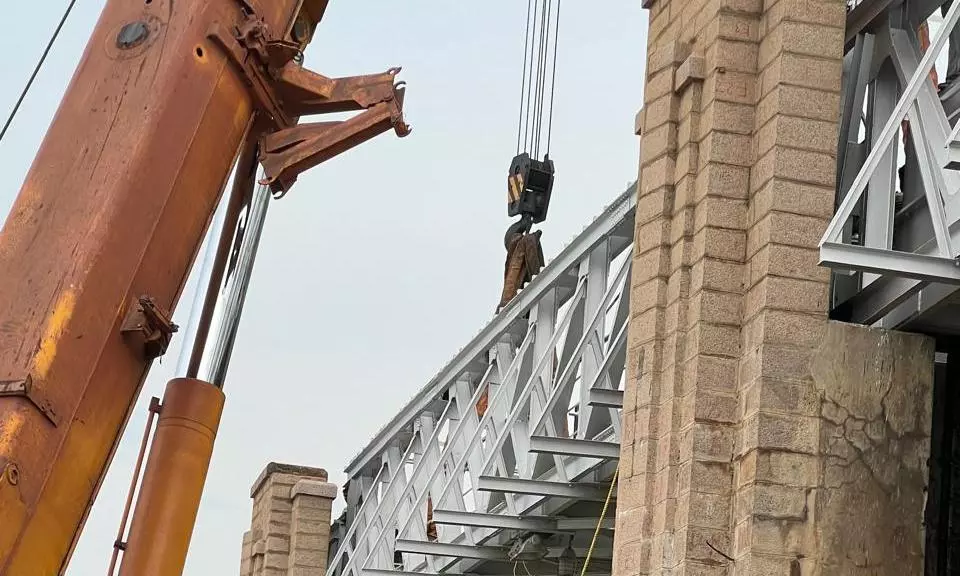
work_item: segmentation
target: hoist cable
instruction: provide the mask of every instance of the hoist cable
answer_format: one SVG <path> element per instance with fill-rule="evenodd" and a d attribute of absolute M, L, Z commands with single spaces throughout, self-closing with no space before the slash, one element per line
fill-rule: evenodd
<path fill-rule="evenodd" d="M 543 118 L 547 92 L 547 86 L 546 82 L 549 60 L 549 46 L 551 31 L 555 36 L 555 31 L 552 31 L 552 27 L 550 23 L 552 18 L 552 12 L 554 1 L 551 0 L 545 16 L 545 20 L 547 24 L 547 31 L 544 42 L 544 53 L 543 57 L 544 61 L 541 78 L 541 92 L 540 115 L 538 119 L 538 137 L 537 154 L 539 155 L 543 138 L 542 139 L 543 129 Z"/>
<path fill-rule="evenodd" d="M 531 80 L 534 91 L 532 106 L 530 111 L 531 119 L 531 137 L 528 143 L 528 149 L 535 158 L 535 145 L 538 137 L 537 124 L 537 117 L 540 92 L 540 84 L 539 80 L 542 63 L 542 39 L 544 28 L 541 17 L 542 11 L 548 0 L 544 0 L 544 4 L 540 8 L 535 14 L 534 19 L 536 29 L 536 22 L 540 20 L 539 34 L 536 39 L 536 69 L 532 76 Z"/>
<path fill-rule="evenodd" d="M 554 10 L 554 0 L 528 0 L 527 16 L 524 43 L 524 52 L 517 138 L 517 153 L 526 152 L 537 159 L 540 155 L 541 147 L 545 147 L 548 156 L 552 139 L 553 106 L 555 97 L 560 15 L 560 0 L 556 0 L 556 10 Z M 546 142 L 544 142 L 544 123 L 546 123 Z"/>
<path fill-rule="evenodd" d="M 549 35 L 549 21 L 547 16 L 549 8 L 552 4 L 552 0 L 544 0 L 540 15 L 541 21 L 538 56 L 537 79 L 537 93 L 536 97 L 534 121 L 535 131 L 534 129 L 535 138 L 531 144 L 531 148 L 535 157 L 539 157 L 539 149 L 541 137 L 543 103 L 543 99 L 545 91 L 543 83 L 546 69 L 546 64 L 545 59 L 547 51 L 546 49 Z"/>
<path fill-rule="evenodd" d="M 524 55 L 522 73 L 521 95 L 520 99 L 518 123 L 517 146 L 516 154 L 520 153 L 521 134 L 523 126 L 524 100 L 526 87 L 527 73 L 527 64 L 528 62 L 527 53 L 529 42 L 529 30 L 532 4 L 534 0 L 528 0 L 526 23 L 525 30 Z"/>
<path fill-rule="evenodd" d="M 0 129 L 0 142 L 2 140 L 18 111 L 20 107 L 45 61 L 52 47 L 74 6 L 77 0 L 70 0 L 70 1 L 58 25 L 49 40 L 41 56 L 15 104 L 2 129 Z"/>
<path fill-rule="evenodd" d="M 534 47 L 532 40 L 530 44 L 530 66 L 528 70 L 529 78 L 526 102 L 526 113 L 524 117 L 524 146 L 528 151 L 530 139 L 528 136 L 528 128 L 530 123 L 531 105 L 531 101 L 533 90 L 533 61 Z M 534 0 L 534 12 L 533 25 L 532 29 L 528 29 L 531 41 L 536 35 L 536 15 L 539 4 L 539 0 Z"/>
<path fill-rule="evenodd" d="M 554 35 L 553 58 L 551 79 L 550 100 L 548 110 L 548 120 L 546 150 L 546 155 L 549 155 L 551 142 L 555 86 L 556 80 L 558 36 L 559 36 L 560 10 L 561 0 L 557 0 L 556 21 L 554 29 Z"/>

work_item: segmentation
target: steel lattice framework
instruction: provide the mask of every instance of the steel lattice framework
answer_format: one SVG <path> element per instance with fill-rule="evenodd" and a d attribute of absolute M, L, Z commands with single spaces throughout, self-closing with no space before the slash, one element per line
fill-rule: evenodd
<path fill-rule="evenodd" d="M 634 227 L 635 187 L 629 188 L 562 251 L 542 272 L 425 386 L 349 464 L 346 521 L 334 530 L 328 576 L 348 576 L 408 573 L 458 573 L 509 574 L 514 568 L 555 572 L 558 555 L 571 546 L 581 562 L 599 523 L 601 531 L 591 559 L 591 572 L 610 573 L 615 502 L 611 502 L 603 523 L 599 517 L 618 463 L 629 308 L 630 268 Z M 510 564 L 510 547 L 523 548 L 519 563 Z M 428 508 L 432 509 L 433 525 L 427 526 Z"/>
<path fill-rule="evenodd" d="M 960 142 L 955 120 L 960 112 L 960 81 L 936 86 L 929 75 L 936 65 L 945 69 L 948 42 L 960 16 L 960 2 L 955 2 L 941 18 L 942 0 L 859 0 L 848 11 L 841 123 L 838 152 L 837 211 L 820 243 L 821 263 L 834 268 L 833 315 L 840 319 L 886 327 L 937 333 L 960 333 L 960 315 L 953 313 L 960 301 L 956 292 L 960 279 L 960 196 L 956 195 L 960 185 Z M 923 46 L 918 35 L 922 25 L 930 31 L 930 47 Z"/>

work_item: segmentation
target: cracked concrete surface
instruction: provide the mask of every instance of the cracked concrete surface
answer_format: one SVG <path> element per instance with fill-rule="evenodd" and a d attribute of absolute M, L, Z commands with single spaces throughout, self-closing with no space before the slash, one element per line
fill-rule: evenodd
<path fill-rule="evenodd" d="M 811 373 L 820 401 L 820 482 L 815 496 L 816 536 L 820 548 L 817 574 L 920 576 L 923 566 L 922 518 L 927 477 L 933 379 L 933 340 L 926 337 L 831 322 L 811 364 Z"/>

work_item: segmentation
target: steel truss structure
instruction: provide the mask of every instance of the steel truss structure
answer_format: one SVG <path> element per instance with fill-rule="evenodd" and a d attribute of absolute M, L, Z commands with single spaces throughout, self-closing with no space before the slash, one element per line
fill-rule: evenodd
<path fill-rule="evenodd" d="M 560 555 L 567 559 L 572 551 L 582 563 L 598 525 L 599 535 L 591 556 L 590 573 L 610 573 L 615 504 L 612 500 L 602 522 L 601 511 L 609 493 L 618 462 L 629 305 L 630 268 L 634 228 L 635 190 L 632 186 L 587 227 L 395 416 L 348 465 L 347 511 L 333 538 L 327 576 L 375 576 L 400 573 L 497 574 L 555 573 Z"/>
<path fill-rule="evenodd" d="M 854 322 L 934 333 L 960 333 L 960 315 L 949 313 L 960 301 L 955 293 L 960 282 L 960 195 L 960 141 L 955 121 L 960 112 L 960 81 L 934 86 L 930 74 L 939 60 L 942 69 L 946 59 L 948 40 L 960 17 L 960 2 L 954 2 L 941 20 L 942 0 L 860 0 L 848 11 L 841 122 L 838 147 L 837 210 L 820 243 L 820 262 L 833 268 L 833 317 Z M 922 51 L 918 33 L 923 22 L 931 32 L 929 48 Z"/>

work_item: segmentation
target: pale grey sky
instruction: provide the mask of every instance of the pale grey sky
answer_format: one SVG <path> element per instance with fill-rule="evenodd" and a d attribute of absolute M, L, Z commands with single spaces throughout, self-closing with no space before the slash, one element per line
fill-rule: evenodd
<path fill-rule="evenodd" d="M 342 481 L 342 468 L 388 418 L 490 319 L 501 289 L 504 256 L 502 237 L 506 226 L 505 175 L 515 147 L 526 1 L 457 2 L 438 0 L 333 0 L 306 59 L 306 65 L 328 76 L 379 72 L 400 64 L 407 84 L 406 115 L 415 132 L 403 141 L 388 133 L 303 175 L 289 195 L 271 207 L 226 388 L 227 404 L 185 573 L 191 576 L 238 575 L 241 534 L 250 524 L 249 486 L 270 460 L 325 467 L 335 482 Z M 637 0 L 626 2 L 563 2 L 552 156 L 557 165 L 557 180 L 543 239 L 549 259 L 637 176 L 638 140 L 632 133 L 634 115 L 642 103 L 646 17 Z M 103 4 L 103 0 L 80 0 L 10 132 L 0 144 L 0 222 L 7 214 Z M 154 367 L 68 571 L 71 576 L 105 574 L 150 395 L 160 396 L 166 381 L 174 375 L 180 340 L 176 340 L 163 363 Z M 36 0 L 5 5 L 8 26 L 0 42 L 0 114 L 7 114 L 68 0 Z M 186 324 L 187 296 L 175 320 Z"/>

